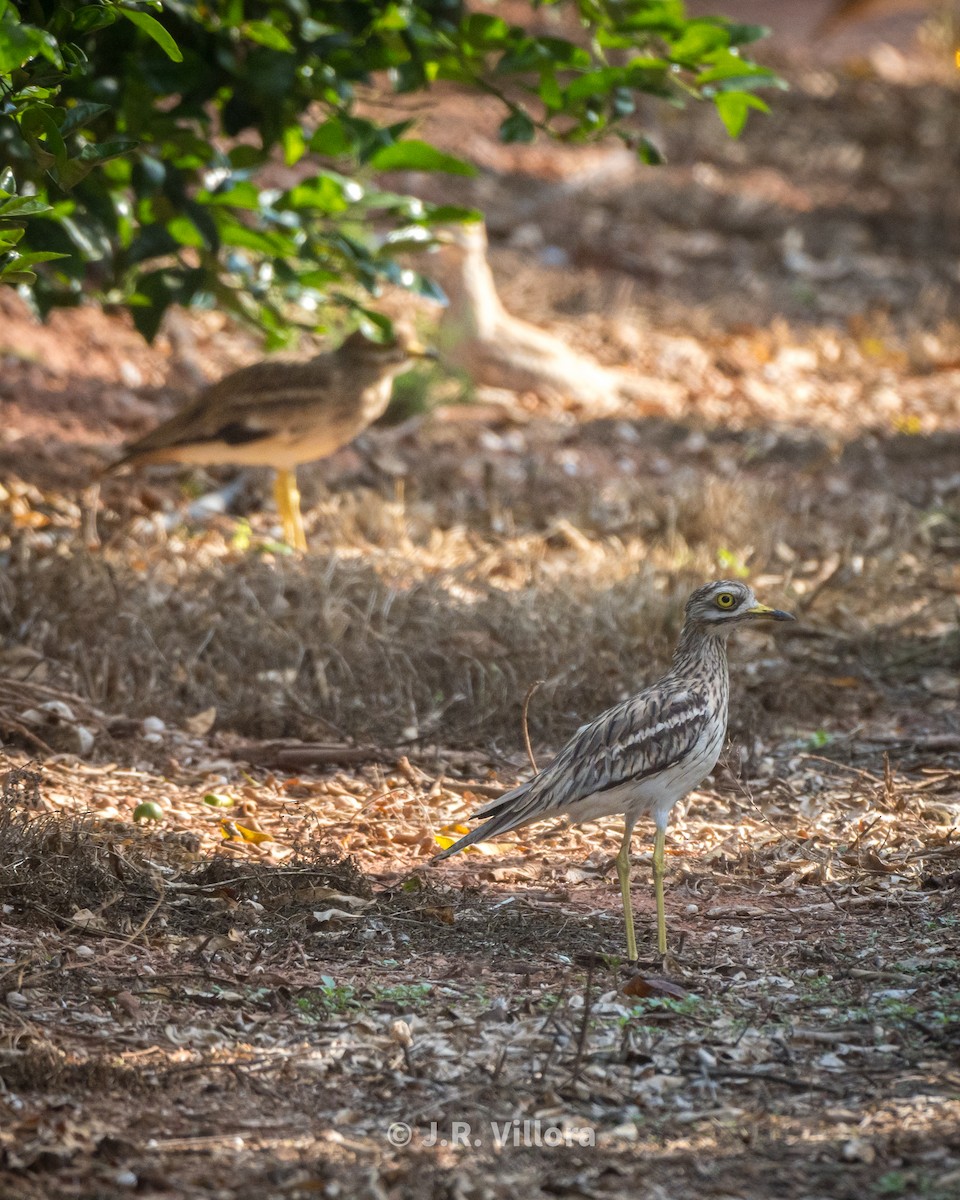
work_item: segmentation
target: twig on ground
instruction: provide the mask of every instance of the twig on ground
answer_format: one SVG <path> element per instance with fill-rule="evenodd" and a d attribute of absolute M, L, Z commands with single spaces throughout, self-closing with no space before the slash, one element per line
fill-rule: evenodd
<path fill-rule="evenodd" d="M 576 1053 L 570 1074 L 569 1083 L 573 1083 L 577 1081 L 586 1047 L 589 1029 L 589 1022 L 592 1005 L 592 990 L 593 968 L 588 965 L 584 994 L 583 1014 L 578 1035 Z"/>
<path fill-rule="evenodd" d="M 741 1078 L 776 1083 L 803 1091 L 815 1090 L 834 1095 L 841 1096 L 845 1094 L 843 1090 L 835 1086 L 797 1078 L 777 1073 L 731 1068 L 712 1068 L 709 1075 L 713 1078 L 723 1078 L 732 1079 Z"/>
<path fill-rule="evenodd" d="M 247 743 L 233 748 L 229 751 L 231 758 L 247 761 L 252 765 L 294 769 L 317 766 L 360 764 L 370 762 L 398 762 L 397 754 L 380 747 L 282 741 L 267 741 L 256 743 Z"/>
<path fill-rule="evenodd" d="M 525 747 L 531 765 L 535 774 L 539 774 L 539 770 L 532 747 L 528 724 L 528 710 L 532 697 L 545 681 L 541 679 L 533 682 L 529 687 L 524 698 L 522 710 L 522 728 Z"/>

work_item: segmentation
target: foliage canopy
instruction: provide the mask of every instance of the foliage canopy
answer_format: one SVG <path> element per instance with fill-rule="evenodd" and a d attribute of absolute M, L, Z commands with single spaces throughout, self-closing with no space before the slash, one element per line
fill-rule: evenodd
<path fill-rule="evenodd" d="M 548 0 L 532 6 L 529 30 L 455 0 L 147 0 L 0 0 L 0 279 L 28 291 L 41 312 L 94 293 L 107 303 L 128 306 L 140 331 L 151 338 L 170 303 L 217 305 L 260 327 L 272 346 L 287 342 L 298 326 L 314 327 L 331 302 L 359 309 L 384 279 L 426 291 L 430 281 L 394 262 L 398 252 L 429 242 L 431 226 L 474 214 L 382 190 L 377 173 L 402 169 L 473 173 L 473 166 L 412 136 L 412 121 L 375 121 L 369 101 L 453 84 L 482 89 L 503 104 L 501 138 L 528 142 L 539 132 L 573 143 L 615 134 L 649 163 L 660 158 L 636 110 L 643 94 L 677 105 L 690 98 L 712 100 L 731 135 L 739 134 L 750 109 L 766 109 L 755 90 L 780 83 L 772 73 L 743 56 L 740 49 L 765 31 L 719 18 L 688 19 L 681 0 Z"/>

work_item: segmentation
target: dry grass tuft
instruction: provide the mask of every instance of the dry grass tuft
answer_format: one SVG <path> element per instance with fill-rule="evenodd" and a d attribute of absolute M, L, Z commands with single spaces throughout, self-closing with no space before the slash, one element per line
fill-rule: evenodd
<path fill-rule="evenodd" d="M 225 855 L 213 854 L 183 876 L 183 882 L 194 888 L 212 890 L 239 900 L 254 900 L 271 911 L 281 911 L 296 907 L 317 907 L 320 892 L 331 892 L 368 899 L 371 895 L 371 886 L 354 859 L 338 850 L 305 842 L 281 866 L 269 861 L 241 861 Z"/>
<path fill-rule="evenodd" d="M 0 639 L 41 662 L 45 679 L 108 714 L 136 718 L 153 714 L 180 728 L 192 714 L 216 708 L 216 729 L 256 738 L 357 739 L 383 747 L 414 743 L 516 750 L 523 696 L 532 680 L 547 680 L 530 709 L 531 734 L 538 744 L 556 746 L 580 722 L 656 676 L 668 661 L 687 591 L 707 578 L 739 573 L 756 582 L 763 596 L 798 609 L 803 627 L 778 638 L 781 652 L 799 637 L 796 669 L 779 665 L 778 713 L 808 724 L 823 695 L 822 675 L 846 676 L 902 658 L 916 676 L 930 656 L 917 657 L 918 637 L 939 654 L 956 648 L 943 640 L 950 599 L 940 584 L 932 599 L 927 582 L 944 574 L 916 507 L 866 482 L 878 472 L 868 445 L 850 448 L 841 470 L 818 458 L 812 466 L 792 441 L 694 438 L 682 455 L 674 446 L 678 433 L 660 429 L 644 456 L 675 450 L 679 461 L 667 476 L 615 467 L 636 444 L 617 423 L 596 422 L 568 446 L 542 430 L 487 450 L 459 439 L 422 455 L 403 500 L 360 489 L 326 497 L 310 511 L 315 552 L 301 561 L 275 554 L 268 540 L 234 545 L 229 523 L 192 538 L 157 521 L 137 526 L 137 541 L 121 533 L 98 554 L 24 538 L 0 583 Z M 130 753 L 97 734 L 96 754 Z M 762 727 L 769 705 L 765 696 L 749 717 Z M 17 737 L 15 706 L 10 708 L 7 731 Z M 834 472 L 830 489 L 817 482 L 821 471 Z M 826 640 L 808 640 L 818 625 Z"/>
<path fill-rule="evenodd" d="M 146 575 L 119 566 L 107 577 L 102 563 L 83 555 L 55 557 L 16 580 L 18 591 L 13 620 L 26 625 L 33 645 L 62 668 L 105 711 L 133 716 L 158 715 L 176 724 L 192 713 L 216 706 L 219 726 L 255 737 L 345 735 L 386 744 L 441 736 L 449 746 L 515 734 L 523 696 L 531 679 L 548 679 L 530 721 L 535 736 L 549 738 L 576 713 L 612 703 L 638 681 L 634 663 L 649 674 L 666 660 L 690 575 L 659 582 L 635 558 L 597 546 L 592 571 L 548 574 L 532 558 L 512 560 L 509 551 L 502 554 L 502 570 L 518 576 L 510 589 L 486 581 L 487 560 L 414 576 L 398 562 L 315 556 L 300 564 L 264 562 L 249 558 L 203 568 L 184 563 L 171 580 L 168 561 Z"/>
<path fill-rule="evenodd" d="M 0 798 L 0 899 L 20 912 L 72 921 L 77 911 L 93 912 L 92 929 L 115 925 L 129 925 L 156 903 L 160 889 L 153 871 L 121 845 L 117 831 L 87 822 L 81 815 L 39 811 L 41 774 L 31 768 L 16 768 L 7 773 Z"/>

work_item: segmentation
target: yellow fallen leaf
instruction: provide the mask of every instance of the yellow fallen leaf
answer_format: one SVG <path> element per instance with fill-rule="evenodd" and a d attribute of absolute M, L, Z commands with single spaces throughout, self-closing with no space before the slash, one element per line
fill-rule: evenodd
<path fill-rule="evenodd" d="M 254 830 L 234 822 L 223 820 L 220 825 L 221 832 L 226 840 L 242 840 L 256 845 L 273 840 L 272 836 L 259 830 Z"/>
<path fill-rule="evenodd" d="M 494 844 L 485 842 L 473 844 L 464 848 L 463 853 L 471 853 L 486 856 L 493 856 L 516 851 L 517 843 L 498 842 Z M 441 849 L 446 850 L 458 841 L 460 835 L 470 831 L 462 826 L 454 826 L 451 831 L 458 836 L 452 836 L 445 830 L 434 835 L 434 841 Z"/>

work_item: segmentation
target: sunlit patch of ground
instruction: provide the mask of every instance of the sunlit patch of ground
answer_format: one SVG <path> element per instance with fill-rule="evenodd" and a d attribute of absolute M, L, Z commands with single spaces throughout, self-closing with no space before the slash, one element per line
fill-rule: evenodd
<path fill-rule="evenodd" d="M 434 1173 L 497 1178 L 498 1195 L 549 1194 L 542 1181 L 597 1196 L 657 1185 L 673 1197 L 744 1191 L 802 1198 L 817 1183 L 832 1195 L 949 1195 L 960 1168 L 956 901 L 960 851 L 954 842 L 958 767 L 919 767 L 906 775 L 847 768 L 804 748 L 781 747 L 761 782 L 725 782 L 695 795 L 671 830 L 667 900 L 673 952 L 665 968 L 653 956 L 648 857 L 638 836 L 634 889 L 643 945 L 639 973 L 621 962 L 623 931 L 612 861 L 619 839 L 612 822 L 580 830 L 527 832 L 438 868 L 428 864 L 434 833 L 455 823 L 472 799 L 457 765 L 256 778 L 225 765 L 155 772 L 55 764 L 7 789 L 0 851 L 4 907 L 0 937 L 8 1039 L 0 1054 L 6 1114 L 0 1137 L 8 1195 L 55 1195 L 81 1174 L 109 1193 L 127 1186 L 190 1195 L 211 1187 L 299 1195 L 336 1184 L 349 1191 L 359 1169 L 399 1196 L 420 1194 Z M 131 824 L 133 804 L 155 800 L 163 824 Z"/>

